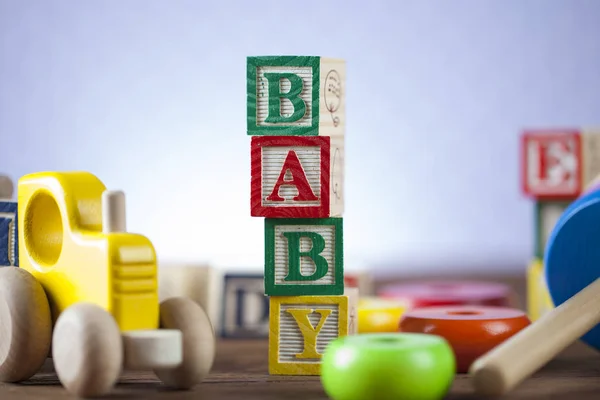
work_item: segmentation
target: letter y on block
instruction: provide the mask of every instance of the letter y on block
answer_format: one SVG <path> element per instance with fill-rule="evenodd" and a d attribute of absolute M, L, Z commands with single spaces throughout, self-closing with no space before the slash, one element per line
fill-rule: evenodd
<path fill-rule="evenodd" d="M 322 355 L 326 347 L 332 340 L 349 334 L 348 305 L 348 296 L 299 296 L 297 297 L 270 297 L 269 372 L 274 375 L 319 375 Z"/>

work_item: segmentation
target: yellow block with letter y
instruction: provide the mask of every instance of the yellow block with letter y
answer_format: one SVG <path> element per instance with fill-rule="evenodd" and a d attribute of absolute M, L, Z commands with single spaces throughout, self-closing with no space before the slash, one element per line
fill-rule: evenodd
<path fill-rule="evenodd" d="M 339 337 L 349 335 L 349 321 L 348 296 L 314 296 L 275 296 L 270 298 L 269 363 L 269 373 L 275 375 L 319 375 L 322 355 L 325 348 L 331 341 Z"/>

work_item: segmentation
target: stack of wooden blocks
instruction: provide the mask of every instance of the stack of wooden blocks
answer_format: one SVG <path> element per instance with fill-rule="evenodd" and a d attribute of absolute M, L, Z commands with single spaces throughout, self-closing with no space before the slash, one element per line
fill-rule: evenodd
<path fill-rule="evenodd" d="M 592 183 L 600 173 L 600 130 L 538 130 L 523 132 L 521 145 L 522 159 L 522 187 L 525 194 L 534 200 L 534 220 L 535 242 L 534 257 L 527 271 L 528 297 L 528 312 L 531 319 L 536 320 L 554 307 L 546 286 L 543 262 L 546 243 L 558 220 L 570 203 L 582 194 Z"/>
<path fill-rule="evenodd" d="M 344 99 L 345 61 L 309 56 L 263 56 L 247 58 L 247 134 L 251 136 L 251 217 L 265 217 L 265 295 L 269 297 L 269 373 L 280 375 L 319 375 L 322 352 L 330 341 L 355 330 L 349 299 L 344 290 L 344 253 L 343 242 L 345 103 Z"/>

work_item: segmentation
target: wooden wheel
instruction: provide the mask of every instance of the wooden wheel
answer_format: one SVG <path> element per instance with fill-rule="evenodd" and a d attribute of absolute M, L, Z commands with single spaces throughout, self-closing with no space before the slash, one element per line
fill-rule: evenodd
<path fill-rule="evenodd" d="M 195 302 L 187 298 L 170 298 L 160 303 L 160 324 L 163 329 L 176 329 L 182 331 L 183 341 L 183 361 L 178 367 L 167 369 L 158 369 L 154 372 L 165 385 L 178 389 L 189 389 L 198 384 L 208 375 L 214 360 L 216 346 L 213 327 L 205 311 Z"/>
<path fill-rule="evenodd" d="M 52 323 L 50 309 L 47 297 L 40 283 L 27 271 L 17 267 L 0 267 L 0 382 L 17 382 L 27 380 L 40 370 L 48 355 L 51 341 Z"/>
<path fill-rule="evenodd" d="M 120 331 L 113 317 L 106 311 L 98 306 L 88 303 L 78 303 L 65 310 L 56 321 L 52 342 L 53 360 L 59 380 L 68 391 L 80 397 L 93 397 L 105 395 L 111 390 L 120 375 L 123 358 L 123 346 Z"/>

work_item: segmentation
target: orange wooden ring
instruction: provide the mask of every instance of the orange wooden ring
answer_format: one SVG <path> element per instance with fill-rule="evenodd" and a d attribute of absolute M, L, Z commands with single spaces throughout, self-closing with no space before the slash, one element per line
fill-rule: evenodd
<path fill-rule="evenodd" d="M 530 324 L 530 320 L 523 311 L 515 309 L 490 306 L 450 306 L 418 309 L 405 313 L 399 324 L 399 330 L 403 332 L 434 334 L 443 337 L 449 342 L 455 353 L 458 373 L 466 373 L 473 361 L 518 332 Z"/>

